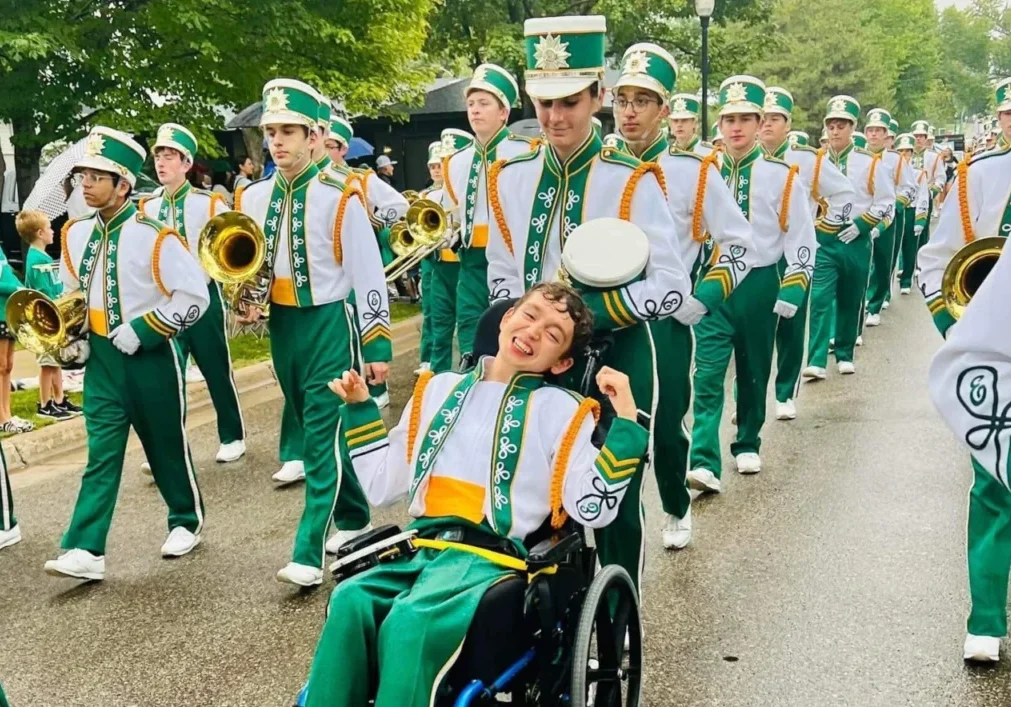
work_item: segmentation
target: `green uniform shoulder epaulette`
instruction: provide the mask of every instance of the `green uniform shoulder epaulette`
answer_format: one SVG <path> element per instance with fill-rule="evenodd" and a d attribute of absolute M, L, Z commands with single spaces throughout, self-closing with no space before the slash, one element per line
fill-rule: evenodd
<path fill-rule="evenodd" d="M 216 193 L 209 190 L 193 188 L 191 191 L 192 194 L 196 194 L 208 197 L 209 198 L 213 198 Z"/>
<path fill-rule="evenodd" d="M 347 185 L 345 181 L 339 179 L 325 170 L 321 170 L 318 175 L 319 181 L 325 185 L 337 188 L 343 192 L 346 188 Z"/>
<path fill-rule="evenodd" d="M 149 217 L 142 211 L 138 210 L 136 220 L 139 223 L 151 227 L 157 232 L 159 232 L 167 227 L 165 224 L 155 219 Z"/>
<path fill-rule="evenodd" d="M 809 152 L 815 154 L 819 151 L 815 148 L 805 145 L 792 145 L 789 149 L 797 151 Z"/>
<path fill-rule="evenodd" d="M 502 166 L 503 168 L 510 165 L 531 160 L 538 156 L 543 148 L 543 145 L 538 145 L 537 147 L 526 152 L 520 153 L 513 157 L 506 160 Z M 454 156 L 461 153 L 454 153 Z"/>
<path fill-rule="evenodd" d="M 701 162 L 704 158 L 692 151 L 687 151 L 680 148 L 675 144 L 669 146 L 667 154 L 668 156 L 692 158 Z"/>
<path fill-rule="evenodd" d="M 765 161 L 771 164 L 779 165 L 788 168 L 792 165 L 781 159 L 772 156 L 765 153 L 764 157 Z"/>
<path fill-rule="evenodd" d="M 990 158 L 1008 154 L 1009 150 L 1011 150 L 1011 146 L 1003 148 L 994 148 L 985 152 L 974 154 L 969 161 L 970 166 L 980 161 Z"/>
<path fill-rule="evenodd" d="M 643 163 L 639 159 L 614 147 L 603 147 L 600 152 L 600 159 L 609 163 L 622 165 L 632 169 L 639 167 Z"/>
<path fill-rule="evenodd" d="M 863 148 L 855 147 L 854 152 L 865 155 L 869 157 L 873 158 L 875 155 L 869 151 Z"/>
<path fill-rule="evenodd" d="M 533 142 L 533 138 L 526 136 L 513 133 L 510 133 L 507 139 L 509 140 L 523 142 L 529 144 Z"/>

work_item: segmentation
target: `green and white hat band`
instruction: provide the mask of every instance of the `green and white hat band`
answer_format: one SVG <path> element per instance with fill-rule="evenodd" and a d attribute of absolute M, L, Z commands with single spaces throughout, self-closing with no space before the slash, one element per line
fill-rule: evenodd
<path fill-rule="evenodd" d="M 662 102 L 666 102 L 675 89 L 678 75 L 677 62 L 668 51 L 653 43 L 637 43 L 627 49 L 622 59 L 621 74 L 614 88 L 616 89 L 627 86 L 646 89 L 658 94 Z"/>
<path fill-rule="evenodd" d="M 602 141 L 604 146 L 620 150 L 624 150 L 626 146 L 626 141 L 621 136 L 616 133 L 610 133 L 603 137 Z"/>
<path fill-rule="evenodd" d="M 791 146 L 809 146 L 810 138 L 807 132 L 801 131 L 790 131 L 788 135 L 788 141 Z"/>
<path fill-rule="evenodd" d="M 897 136 L 894 148 L 900 150 L 913 150 L 915 147 L 915 140 L 913 135 L 909 133 L 902 133 Z"/>
<path fill-rule="evenodd" d="M 474 144 L 474 137 L 470 134 L 464 131 L 451 128 L 443 130 L 441 134 L 441 142 L 444 156 L 449 156 Z"/>
<path fill-rule="evenodd" d="M 317 124 L 319 111 L 319 101 L 317 92 L 305 83 L 290 79 L 273 79 L 265 85 L 262 94 L 262 106 L 263 110 L 260 122 L 261 127 L 272 124 L 292 124 L 315 128 Z"/>
<path fill-rule="evenodd" d="M 722 140 L 723 138 L 719 128 L 719 120 L 718 122 L 713 123 L 710 130 L 710 136 L 712 141 L 718 140 Z"/>
<path fill-rule="evenodd" d="M 732 114 L 762 114 L 765 102 L 766 88 L 763 82 L 755 77 L 744 75 L 738 75 L 727 78 L 720 86 L 719 93 L 720 117 Z"/>
<path fill-rule="evenodd" d="M 851 96 L 843 95 L 837 95 L 828 101 L 825 121 L 833 119 L 839 119 L 848 120 L 856 124 L 859 118 L 861 110 L 859 102 Z"/>
<path fill-rule="evenodd" d="M 670 100 L 670 118 L 675 119 L 689 119 L 693 118 L 698 119 L 700 112 L 701 103 L 699 98 L 691 94 L 682 94 L 675 94 Z"/>
<path fill-rule="evenodd" d="M 919 135 L 928 135 L 929 131 L 929 125 L 928 121 L 924 120 L 918 120 L 913 122 L 911 130 L 911 134 L 914 136 Z"/>
<path fill-rule="evenodd" d="M 1011 110 L 1011 78 L 1006 78 L 999 82 L 995 89 L 995 112 L 998 113 Z"/>
<path fill-rule="evenodd" d="M 788 118 L 792 116 L 792 111 L 794 107 L 794 100 L 792 94 L 784 88 L 778 87 L 768 87 L 766 91 L 764 105 L 764 113 L 774 113 L 783 115 Z"/>
<path fill-rule="evenodd" d="M 319 98 L 317 122 L 320 127 L 328 128 L 330 123 L 331 111 L 331 103 L 329 99 L 321 94 L 318 94 Z"/>
<path fill-rule="evenodd" d="M 890 113 L 886 110 L 878 108 L 874 108 L 868 112 L 865 128 L 875 127 L 884 129 L 887 131 L 890 127 L 892 120 Z"/>
<path fill-rule="evenodd" d="M 136 177 L 140 172 L 146 158 L 146 151 L 126 133 L 97 125 L 90 132 L 86 142 L 84 156 L 77 161 L 74 168 L 79 169 L 88 168 L 108 172 L 126 179 L 132 187 L 136 185 Z"/>
<path fill-rule="evenodd" d="M 349 146 L 354 133 L 350 122 L 341 116 L 331 115 L 329 122 L 329 137 L 343 143 L 345 146 Z"/>
<path fill-rule="evenodd" d="M 931 125 L 928 125 L 927 132 L 928 138 L 934 138 L 935 134 L 935 127 Z"/>
<path fill-rule="evenodd" d="M 528 19 L 524 24 L 526 59 L 526 92 L 534 99 L 551 100 L 577 94 L 603 78 L 606 23 L 605 16 L 565 16 Z"/>
<path fill-rule="evenodd" d="M 889 122 L 888 134 L 893 137 L 897 135 L 899 130 L 899 125 L 898 121 L 893 118 Z"/>
<path fill-rule="evenodd" d="M 196 138 L 189 130 L 182 126 L 174 123 L 166 123 L 159 128 L 153 150 L 163 147 L 176 149 L 192 162 L 197 151 L 198 145 Z"/>
<path fill-rule="evenodd" d="M 595 116 L 591 116 L 591 122 L 593 130 L 599 138 L 602 134 L 603 125 L 599 118 Z"/>
<path fill-rule="evenodd" d="M 442 144 L 441 140 L 429 144 L 428 151 L 428 159 L 427 164 L 431 165 L 434 164 L 440 164 L 443 156 Z"/>
<path fill-rule="evenodd" d="M 479 90 L 488 92 L 497 97 L 502 104 L 508 108 L 516 104 L 519 96 L 519 89 L 515 78 L 505 69 L 494 64 L 482 64 L 476 68 L 466 91 L 467 95 L 472 91 Z"/>
<path fill-rule="evenodd" d="M 867 145 L 867 139 L 863 132 L 856 131 L 852 133 L 852 140 L 855 146 L 861 149 L 865 149 Z"/>

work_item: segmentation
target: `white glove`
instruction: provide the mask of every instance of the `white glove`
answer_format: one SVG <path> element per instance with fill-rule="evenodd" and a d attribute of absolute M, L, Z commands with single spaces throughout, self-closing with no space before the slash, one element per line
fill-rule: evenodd
<path fill-rule="evenodd" d="M 855 225 L 851 225 L 840 232 L 837 237 L 839 240 L 845 244 L 849 244 L 858 238 L 860 234 L 858 229 Z"/>
<path fill-rule="evenodd" d="M 798 306 L 782 300 L 777 300 L 774 307 L 774 313 L 785 319 L 790 319 L 794 317 L 798 310 Z"/>
<path fill-rule="evenodd" d="M 691 326 L 698 323 L 705 315 L 708 311 L 705 305 L 693 296 L 689 296 L 682 306 L 675 311 L 674 316 L 679 322 L 686 326 Z"/>
<path fill-rule="evenodd" d="M 90 356 L 90 344 L 87 339 L 82 338 L 61 349 L 58 356 L 59 360 L 68 364 L 85 364 Z"/>
<path fill-rule="evenodd" d="M 921 225 L 914 225 L 914 236 L 918 238 L 920 237 L 924 229 L 925 228 Z"/>
<path fill-rule="evenodd" d="M 881 224 L 876 224 L 872 229 L 869 234 L 872 240 L 876 240 L 882 233 L 882 228 Z"/>
<path fill-rule="evenodd" d="M 141 345 L 139 338 L 131 326 L 127 324 L 117 327 L 110 335 L 110 340 L 116 348 L 126 355 L 132 355 L 136 353 Z"/>

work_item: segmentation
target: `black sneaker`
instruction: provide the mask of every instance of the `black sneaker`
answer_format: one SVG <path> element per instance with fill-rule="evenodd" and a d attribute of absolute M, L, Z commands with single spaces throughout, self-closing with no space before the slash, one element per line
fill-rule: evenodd
<path fill-rule="evenodd" d="M 37 416 L 58 421 L 70 419 L 72 415 L 55 405 L 54 401 L 50 400 L 45 406 L 37 403 Z"/>
<path fill-rule="evenodd" d="M 68 399 L 70 398 L 66 398 L 60 403 L 53 402 L 54 406 L 68 413 L 72 416 L 78 416 L 83 414 L 83 409 L 79 406 L 77 406 Z"/>

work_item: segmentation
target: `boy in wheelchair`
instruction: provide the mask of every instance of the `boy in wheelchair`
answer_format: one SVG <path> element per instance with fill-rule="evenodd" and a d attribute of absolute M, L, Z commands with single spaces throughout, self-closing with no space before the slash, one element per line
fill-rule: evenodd
<path fill-rule="evenodd" d="M 618 415 L 599 450 L 590 442 L 598 412 L 598 403 L 544 382 L 544 375 L 564 373 L 588 344 L 592 331 L 592 314 L 574 290 L 557 283 L 543 283 L 529 290 L 501 319 L 498 354 L 481 359 L 471 372 L 422 375 L 398 425 L 388 433 L 361 377 L 351 370 L 329 385 L 347 404 L 342 408 L 343 424 L 355 472 L 373 506 L 389 505 L 407 496 L 414 521 L 409 527 L 430 544 L 346 579 L 334 590 L 311 670 L 305 698 L 309 707 L 365 707 L 373 698 L 377 707 L 430 707 L 440 683 L 459 656 L 472 619 L 485 592 L 496 583 L 515 577 L 527 553 L 523 540 L 549 520 L 558 529 L 569 514 L 579 523 L 596 529 L 615 518 L 623 493 L 647 448 L 648 432 L 637 423 L 637 409 L 625 374 L 603 367 L 595 381 Z"/>

